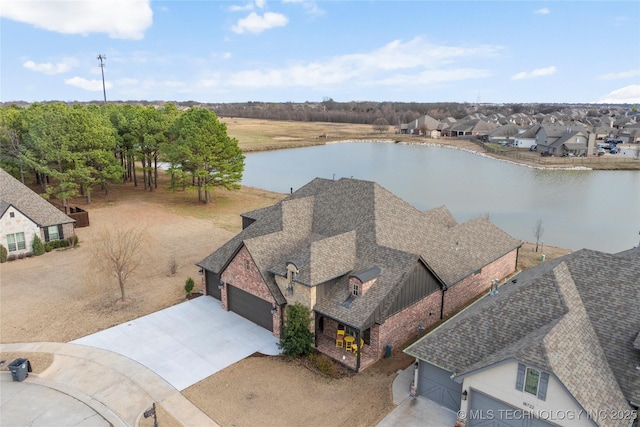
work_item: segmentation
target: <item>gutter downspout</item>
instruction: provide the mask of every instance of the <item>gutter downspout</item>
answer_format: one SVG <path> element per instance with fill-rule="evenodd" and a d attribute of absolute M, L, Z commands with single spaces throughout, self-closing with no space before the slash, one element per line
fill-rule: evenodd
<path fill-rule="evenodd" d="M 446 287 L 443 287 L 442 292 L 441 299 L 440 316 L 440 320 L 444 319 L 443 318 L 444 308 L 444 301 L 445 293 L 447 289 Z"/>
<path fill-rule="evenodd" d="M 361 340 L 360 342 L 361 331 L 358 329 L 356 329 L 356 342 L 358 346 L 357 358 L 356 369 L 356 373 L 359 372 L 360 367 L 361 363 L 361 355 L 362 349 L 360 345 Z"/>

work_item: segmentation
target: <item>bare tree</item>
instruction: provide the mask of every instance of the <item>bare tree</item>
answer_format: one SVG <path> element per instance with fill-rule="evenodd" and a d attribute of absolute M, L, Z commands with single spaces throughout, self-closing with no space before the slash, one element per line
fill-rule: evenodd
<path fill-rule="evenodd" d="M 388 122 L 385 118 L 380 117 L 373 121 L 373 130 L 376 131 L 381 134 L 387 132 L 389 127 L 389 123 Z"/>
<path fill-rule="evenodd" d="M 428 135 L 429 129 L 427 125 L 425 124 L 423 124 L 420 128 L 420 130 L 422 134 L 422 136 L 427 137 Z"/>
<path fill-rule="evenodd" d="M 536 246 L 535 251 L 538 252 L 538 248 L 540 240 L 542 237 L 544 233 L 543 223 L 542 219 L 538 219 L 535 226 L 534 226 L 532 230 L 536 239 Z"/>
<path fill-rule="evenodd" d="M 104 271 L 113 276 L 117 279 L 121 295 L 121 301 L 125 303 L 126 297 L 126 285 L 127 281 L 139 266 L 143 259 L 143 246 L 146 235 L 146 227 L 139 228 L 131 227 L 129 228 L 106 229 L 99 233 L 95 241 L 94 252 L 94 257 Z"/>

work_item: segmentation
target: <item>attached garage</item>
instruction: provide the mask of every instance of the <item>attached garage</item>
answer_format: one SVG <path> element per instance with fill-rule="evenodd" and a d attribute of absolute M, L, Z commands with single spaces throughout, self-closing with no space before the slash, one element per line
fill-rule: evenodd
<path fill-rule="evenodd" d="M 266 329 L 273 332 L 273 316 L 271 313 L 272 303 L 255 296 L 243 290 L 227 284 L 227 292 L 228 306 L 229 310 L 234 312 L 248 319 Z"/>
<path fill-rule="evenodd" d="M 221 291 L 218 287 L 220 283 L 220 275 L 215 273 L 211 271 L 205 270 L 205 274 L 206 294 L 215 298 L 219 300 L 221 299 Z"/>
<path fill-rule="evenodd" d="M 428 363 L 420 361 L 419 369 L 418 390 L 419 394 L 433 401 L 454 411 L 459 411 L 461 402 L 462 385 L 455 382 L 450 378 L 451 373 Z"/>
<path fill-rule="evenodd" d="M 542 420 L 533 418 L 532 416 L 522 410 L 511 406 L 490 396 L 472 389 L 469 394 L 469 407 L 467 423 L 467 427 L 547 427 L 555 425 Z"/>

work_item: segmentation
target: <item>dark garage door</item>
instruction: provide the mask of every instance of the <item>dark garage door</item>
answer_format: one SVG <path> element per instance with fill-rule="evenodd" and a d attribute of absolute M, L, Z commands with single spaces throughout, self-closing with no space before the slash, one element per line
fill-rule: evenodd
<path fill-rule="evenodd" d="M 273 316 L 271 313 L 272 304 L 240 289 L 227 284 L 229 310 L 230 310 L 246 318 L 268 330 L 273 332 Z"/>
<path fill-rule="evenodd" d="M 450 379 L 451 373 L 428 363 L 420 362 L 420 366 L 418 388 L 418 393 L 427 398 L 454 411 L 460 410 L 462 386 Z"/>
<path fill-rule="evenodd" d="M 470 407 L 467 417 L 467 425 L 470 427 L 547 427 L 555 425 L 542 420 L 533 418 L 529 416 L 522 411 L 503 402 L 497 400 L 487 395 L 471 389 L 469 396 L 470 402 Z"/>

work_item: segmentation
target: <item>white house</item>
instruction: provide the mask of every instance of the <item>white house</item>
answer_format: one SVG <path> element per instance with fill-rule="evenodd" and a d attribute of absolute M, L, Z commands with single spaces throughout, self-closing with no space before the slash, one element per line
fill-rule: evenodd
<path fill-rule="evenodd" d="M 417 359 L 416 392 L 458 412 L 458 423 L 470 426 L 632 426 L 640 401 L 640 318 L 638 284 L 640 273 L 640 246 L 627 252 L 614 255 L 584 249 L 525 271 L 470 306 L 405 350 Z"/>
<path fill-rule="evenodd" d="M 75 235 L 74 225 L 75 221 L 2 169 L 0 169 L 0 244 L 7 248 L 8 255 L 18 255 L 31 252 L 34 238 L 37 234 L 43 242 L 65 239 Z"/>

